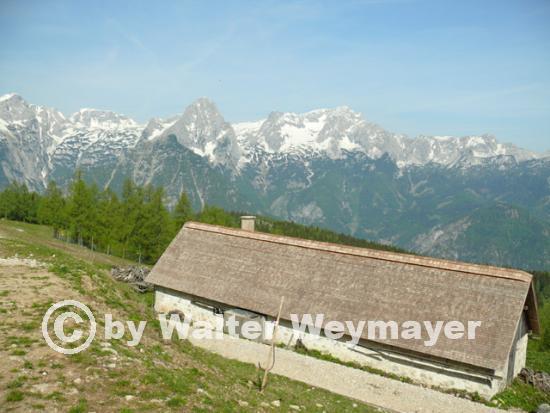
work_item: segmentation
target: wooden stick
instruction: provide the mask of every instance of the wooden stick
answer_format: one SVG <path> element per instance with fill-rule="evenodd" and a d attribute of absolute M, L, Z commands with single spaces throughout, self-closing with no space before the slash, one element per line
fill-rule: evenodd
<path fill-rule="evenodd" d="M 274 366 L 275 362 L 275 340 L 279 323 L 282 310 L 284 302 L 284 297 L 282 295 L 279 308 L 275 324 L 271 341 L 270 351 L 267 360 L 263 378 L 261 385 L 260 391 L 262 394 L 267 384 L 269 370 L 270 372 Z"/>

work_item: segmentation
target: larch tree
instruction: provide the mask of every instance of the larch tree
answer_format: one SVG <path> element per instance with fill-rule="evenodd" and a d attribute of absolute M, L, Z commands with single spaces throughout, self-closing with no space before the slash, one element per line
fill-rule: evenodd
<path fill-rule="evenodd" d="M 66 206 L 65 199 L 62 192 L 54 181 L 49 181 L 46 191 L 39 204 L 38 211 L 38 219 L 41 223 L 52 226 L 54 237 L 59 238 L 60 230 L 67 226 Z"/>
<path fill-rule="evenodd" d="M 193 215 L 193 211 L 188 197 L 185 192 L 181 192 L 180 196 L 176 205 L 173 211 L 172 217 L 174 222 L 176 232 L 179 231 L 186 222 L 192 219 Z"/>

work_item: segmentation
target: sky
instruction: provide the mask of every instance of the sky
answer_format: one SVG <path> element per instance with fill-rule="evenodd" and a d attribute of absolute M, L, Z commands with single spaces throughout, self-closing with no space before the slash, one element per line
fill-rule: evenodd
<path fill-rule="evenodd" d="M 178 114 L 195 99 L 205 96 L 215 101 L 227 122 L 249 121 L 264 118 L 272 111 L 302 112 L 318 108 L 348 106 L 390 131 L 411 136 L 492 134 L 502 141 L 540 152 L 550 149 L 550 0 L 488 1 L 407 0 L 293 1 L 113 1 L 20 1 L 0 0 L 0 94 L 16 92 L 32 103 L 54 107 L 68 114 L 85 107 L 113 110 L 141 121 Z"/>

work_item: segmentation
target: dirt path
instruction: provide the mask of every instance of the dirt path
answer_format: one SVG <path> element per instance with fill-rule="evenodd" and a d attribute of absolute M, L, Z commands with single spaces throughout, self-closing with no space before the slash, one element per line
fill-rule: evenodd
<path fill-rule="evenodd" d="M 272 372 L 296 380 L 340 394 L 381 408 L 403 413 L 502 413 L 503 411 L 422 387 L 401 382 L 376 375 L 360 370 L 301 355 L 289 350 L 276 348 L 276 362 Z M 265 364 L 265 359 L 268 353 L 268 346 L 250 341 L 224 336 L 225 340 L 202 340 L 190 339 L 193 344 L 222 355 L 224 357 L 255 364 Z"/>
<path fill-rule="evenodd" d="M 36 261 L 28 259 L 8 258 L 0 258 L 0 342 L 1 346 L 0 355 L 2 362 L 0 369 L 0 411 L 35 411 L 39 410 L 54 411 L 55 400 L 48 400 L 40 403 L 33 401 L 38 407 L 34 408 L 27 400 L 21 406 L 5 406 L 4 401 L 11 390 L 16 391 L 25 386 L 27 392 L 37 395 L 34 399 L 65 393 L 67 398 L 78 399 L 78 391 L 74 388 L 66 388 L 61 377 L 72 377 L 74 370 L 65 369 L 63 357 L 45 346 L 39 331 L 40 317 L 48 306 L 49 302 L 67 294 L 67 285 L 58 278 L 53 276 Z"/>
<path fill-rule="evenodd" d="M 0 368 L 0 412 L 28 412 L 35 411 L 58 412 L 67 411 L 78 404 L 80 399 L 85 395 L 88 404 L 98 406 L 96 411 L 109 412 L 119 411 L 126 404 L 129 409 L 137 401 L 120 398 L 114 402 L 110 393 L 104 389 L 114 386 L 126 370 L 131 369 L 134 373 L 142 369 L 140 361 L 118 353 L 113 347 L 107 346 L 89 350 L 80 354 L 82 358 L 71 358 L 54 351 L 47 346 L 42 336 L 41 325 L 43 315 L 52 303 L 66 299 L 74 299 L 90 305 L 101 313 L 107 311 L 105 305 L 74 290 L 68 282 L 49 272 L 44 264 L 33 259 L 11 257 L 7 258 L 0 257 L 0 358 L 2 362 Z M 8 394 L 20 394 L 15 404 L 8 400 Z"/>

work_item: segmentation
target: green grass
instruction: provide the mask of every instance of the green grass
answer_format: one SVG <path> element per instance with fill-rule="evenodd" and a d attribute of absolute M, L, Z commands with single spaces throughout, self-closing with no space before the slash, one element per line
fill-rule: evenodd
<path fill-rule="evenodd" d="M 170 399 L 166 402 L 166 405 L 170 407 L 180 407 L 184 406 L 186 402 L 183 398 L 177 396 Z"/>
<path fill-rule="evenodd" d="M 63 401 L 67 400 L 66 399 L 63 393 L 59 391 L 55 391 L 45 396 L 45 398 L 46 400 Z"/>
<path fill-rule="evenodd" d="M 36 339 L 34 339 L 24 336 L 13 336 L 13 335 L 7 337 L 7 342 L 10 346 L 14 344 L 19 347 L 24 347 L 26 348 L 31 347 L 32 344 L 38 342 Z"/>
<path fill-rule="evenodd" d="M 68 413 L 84 413 L 88 411 L 88 404 L 86 399 L 80 399 L 76 405 L 72 407 L 68 410 Z"/>
<path fill-rule="evenodd" d="M 28 247 L 30 253 L 33 254 L 33 247 L 43 252 L 48 251 L 54 254 L 60 251 L 67 252 L 77 258 L 88 261 L 99 262 L 111 265 L 127 265 L 134 264 L 134 262 L 115 256 L 91 251 L 88 248 L 69 243 L 53 238 L 53 232 L 50 227 L 42 225 L 31 224 L 24 222 L 6 220 L 2 218 L 0 221 L 0 227 L 6 238 L 17 241 Z"/>
<path fill-rule="evenodd" d="M 13 390 L 9 392 L 8 392 L 6 396 L 6 401 L 9 402 L 18 402 L 23 400 L 24 398 L 24 393 L 18 390 Z"/>
<path fill-rule="evenodd" d="M 32 331 L 40 328 L 40 323 L 37 321 L 33 321 L 31 322 L 26 322 L 21 324 L 20 327 L 23 330 L 29 332 L 27 331 Z"/>
<path fill-rule="evenodd" d="M 524 383 L 517 378 L 507 389 L 493 397 L 493 401 L 497 402 L 499 406 L 506 408 L 519 408 L 529 412 L 536 411 L 538 406 L 543 403 L 550 404 L 550 394 L 542 392 L 541 390 L 536 389 L 532 386 Z M 550 372 L 550 352 L 546 351 L 538 351 L 539 340 L 530 340 L 528 344 L 526 367 L 530 368 L 536 371 Z"/>
<path fill-rule="evenodd" d="M 533 412 L 536 411 L 539 405 L 545 403 L 550 404 L 550 394 L 546 394 L 530 385 L 524 383 L 517 379 L 505 390 L 494 397 L 493 401 L 497 402 L 499 406 L 506 408 L 511 408 L 513 407 L 522 409 L 529 412 Z"/>
<path fill-rule="evenodd" d="M 540 404 L 545 403 L 550 404 L 550 394 L 545 393 L 540 390 L 536 389 L 532 386 L 524 383 L 517 378 L 507 389 L 494 396 L 492 400 L 496 402 L 499 406 L 506 408 L 519 408 L 529 412 L 535 411 Z M 529 341 L 528 346 L 526 366 L 536 371 L 550 372 L 550 352 L 538 350 L 539 340 L 534 339 Z"/>
<path fill-rule="evenodd" d="M 526 366 L 533 369 L 537 371 L 544 371 L 550 374 L 550 351 L 539 351 L 539 340 L 530 340 L 528 344 L 527 361 Z"/>
<path fill-rule="evenodd" d="M 9 389 L 16 389 L 22 387 L 25 382 L 27 381 L 27 377 L 25 376 L 21 376 L 8 383 L 6 387 Z"/>

